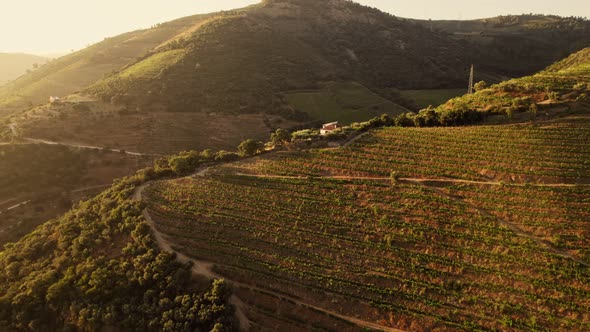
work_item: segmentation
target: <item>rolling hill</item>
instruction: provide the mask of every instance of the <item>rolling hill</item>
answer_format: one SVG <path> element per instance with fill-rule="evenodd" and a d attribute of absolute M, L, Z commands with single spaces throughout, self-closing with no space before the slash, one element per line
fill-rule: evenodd
<path fill-rule="evenodd" d="M 483 87 L 474 93 L 452 99 L 435 109 L 441 114 L 458 110 L 476 110 L 486 115 L 505 115 L 511 118 L 525 113 L 529 116 L 535 117 L 548 108 L 563 107 L 568 108 L 567 101 L 578 99 L 583 101 L 587 100 L 590 93 L 590 48 L 585 48 L 533 75 L 510 80 L 488 87 Z"/>
<path fill-rule="evenodd" d="M 150 234 L 150 230 L 143 220 L 141 205 L 130 198 L 133 188 L 141 179 L 140 175 L 120 181 L 96 197 L 78 205 L 62 217 L 49 221 L 17 242 L 6 244 L 0 254 L 0 264 L 4 267 L 0 272 L 0 329 L 4 331 L 77 330 L 140 331 L 234 331 L 237 325 L 233 317 L 235 308 L 230 304 L 231 291 L 223 281 L 208 282 L 191 278 L 190 266 L 177 262 L 174 255 L 160 250 Z"/>
<path fill-rule="evenodd" d="M 49 96 L 65 96 L 82 89 L 102 78 L 106 75 L 141 57 L 147 52 L 173 38 L 194 28 L 207 19 L 209 15 L 195 15 L 155 26 L 150 29 L 134 31 L 110 38 L 77 52 L 72 53 L 54 60 L 50 63 L 10 83 L 0 87 L 0 116 L 31 108 L 32 106 L 47 102 Z"/>
<path fill-rule="evenodd" d="M 4 53 L 0 53 L 0 86 L 27 73 L 27 70 L 32 70 L 36 64 L 38 66 L 42 65 L 50 59 L 40 56 L 26 54 Z"/>
<path fill-rule="evenodd" d="M 170 153 L 185 149 L 234 148 L 245 136 L 263 138 L 278 127 L 295 128 L 325 121 L 355 122 L 365 120 L 382 113 L 395 115 L 416 108 L 399 90 L 464 87 L 469 63 L 479 63 L 477 78 L 495 83 L 514 73 L 531 73 L 539 64 L 548 65 L 554 60 L 554 53 L 542 54 L 534 64 L 512 61 L 514 54 L 505 49 L 490 53 L 487 45 L 459 38 L 441 29 L 431 29 L 417 21 L 400 18 L 348 1 L 275 0 L 263 2 L 245 9 L 187 18 L 150 29 L 112 38 L 62 60 L 62 67 L 47 68 L 47 75 L 67 75 L 54 80 L 38 77 L 40 85 L 30 76 L 0 93 L 0 100 L 10 101 L 10 96 L 23 96 L 25 91 L 48 88 L 48 82 L 61 82 L 64 77 L 75 76 L 63 93 L 74 90 L 74 85 L 93 101 L 79 110 L 66 102 L 66 107 L 44 106 L 19 119 L 24 134 L 31 137 L 102 146 L 119 146 L 128 150 L 155 153 Z M 563 32 L 568 36 L 556 47 L 541 43 L 539 47 L 565 52 L 587 43 L 575 30 Z M 86 75 L 72 70 L 78 68 L 93 72 Z M 129 139 L 120 135 L 132 132 Z"/>
<path fill-rule="evenodd" d="M 247 316 L 262 328 L 274 324 L 277 329 L 310 330 L 309 312 L 329 312 L 379 325 L 381 330 L 531 330 L 535 329 L 584 331 L 590 327 L 589 276 L 590 256 L 588 219 L 590 171 L 588 166 L 590 125 L 587 108 L 585 117 L 514 126 L 490 126 L 455 128 L 385 128 L 371 132 L 346 148 L 277 153 L 200 172 L 196 176 L 153 183 L 143 192 L 151 218 L 169 247 L 236 285 L 236 291 L 248 305 Z M 294 301 L 307 304 L 308 309 L 291 316 L 285 308 Z M 314 328 L 327 328 L 331 325 L 318 324 Z"/>
<path fill-rule="evenodd" d="M 548 115 L 516 124 L 425 128 L 391 126 L 399 121 L 385 117 L 359 125 L 359 135 L 336 148 L 299 149 L 296 141 L 282 149 L 235 161 L 239 156 L 225 152 L 193 151 L 159 159 L 133 176 L 116 182 L 110 189 L 44 225 L 0 252 L 0 314 L 0 326 L 11 329 L 134 330 L 204 330 L 227 331 L 238 329 L 303 331 L 314 330 L 454 331 L 461 330 L 555 330 L 584 331 L 590 329 L 590 228 L 587 223 L 590 207 L 590 102 L 584 95 L 589 50 L 583 50 L 535 75 L 484 89 L 464 98 L 476 98 L 487 93 L 512 105 L 537 94 L 563 93 L 560 103 L 546 105 Z M 323 84 L 324 94 L 292 89 L 297 102 L 319 101 L 344 105 L 358 99 L 359 83 Z M 90 112 L 102 102 L 70 99 L 55 107 L 71 112 Z M 328 93 L 336 88 L 346 92 L 350 99 Z M 532 80 L 536 82 L 529 90 L 518 90 Z M 429 109 L 437 117 L 444 109 Z M 383 126 L 361 134 L 378 123 Z M 474 106 L 468 111 L 487 112 Z M 452 108 L 453 101 L 440 107 Z M 317 139 L 324 144 L 329 137 Z"/>
<path fill-rule="evenodd" d="M 590 155 L 590 102 L 578 88 L 588 83 L 586 72 L 589 61 L 587 48 L 530 77 L 505 83 L 517 86 L 536 77 L 539 91 L 558 91 L 569 96 L 567 101 L 545 107 L 548 117 L 524 124 L 443 128 L 409 128 L 387 127 L 371 131 L 341 148 L 276 152 L 240 162 L 202 169 L 193 176 L 155 182 L 146 187 L 142 197 L 147 203 L 147 218 L 162 245 L 200 266 L 198 272 L 232 281 L 235 294 L 246 302 L 245 312 L 253 327 L 298 330 L 342 328 L 344 323 L 390 331 L 454 330 L 562 330 L 583 331 L 589 328 L 590 253 L 588 225 L 590 170 L 587 160 Z M 507 94 L 500 99 L 520 103 L 524 92 Z M 296 315 L 288 314 L 295 304 L 299 308 Z"/>
<path fill-rule="evenodd" d="M 512 15 L 465 21 L 416 21 L 421 25 L 432 28 L 433 30 L 448 33 L 453 39 L 466 42 L 477 48 L 484 49 L 486 53 L 483 57 L 484 61 L 476 61 L 475 63 L 489 71 L 503 72 L 507 77 L 520 77 L 541 70 L 551 63 L 560 60 L 581 49 L 590 45 L 590 21 L 580 17 L 566 17 L 526 14 L 528 15 Z M 508 57 L 511 63 L 511 67 L 506 67 L 505 62 Z"/>

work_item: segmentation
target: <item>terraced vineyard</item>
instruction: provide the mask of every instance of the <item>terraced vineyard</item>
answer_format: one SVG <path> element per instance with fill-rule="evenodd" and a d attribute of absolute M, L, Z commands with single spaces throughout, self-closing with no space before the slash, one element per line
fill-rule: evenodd
<path fill-rule="evenodd" d="M 557 330 L 582 331 L 590 329 L 590 257 L 589 253 L 590 171 L 590 122 L 588 118 L 576 118 L 535 125 L 420 129 L 386 128 L 375 131 L 342 149 L 277 153 L 208 170 L 208 175 L 155 183 L 146 189 L 148 209 L 160 232 L 174 243 L 175 250 L 201 261 L 213 263 L 216 272 L 241 285 L 249 285 L 275 295 L 381 325 L 406 330 Z M 273 328 L 302 324 L 255 296 L 248 299 L 248 316 L 253 320 L 269 317 L 282 319 Z M 476 180 L 483 183 L 460 183 L 451 179 Z M 451 178 L 448 183 L 418 180 Z M 317 329 L 335 329 L 329 325 L 320 325 Z"/>
<path fill-rule="evenodd" d="M 248 164 L 242 163 L 235 172 L 262 174 L 319 176 L 331 175 L 352 176 L 389 176 L 393 170 L 401 176 L 414 177 L 443 177 L 487 181 L 495 179 L 507 182 L 588 183 L 590 179 L 590 162 L 588 158 L 590 151 L 590 118 L 581 117 L 574 119 L 534 125 L 493 126 L 444 128 L 386 128 L 378 130 L 343 149 L 333 150 L 315 150 L 305 153 L 282 153 L 260 159 Z"/>

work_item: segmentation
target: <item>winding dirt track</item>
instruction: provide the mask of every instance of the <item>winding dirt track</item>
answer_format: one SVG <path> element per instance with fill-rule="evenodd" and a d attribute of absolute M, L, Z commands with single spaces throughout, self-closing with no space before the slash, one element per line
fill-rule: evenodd
<path fill-rule="evenodd" d="M 103 185 L 99 185 L 93 186 L 77 189 L 70 191 L 72 193 L 77 193 L 89 190 L 102 188 L 106 188 L 112 186 L 112 184 L 105 184 Z"/>
<path fill-rule="evenodd" d="M 58 142 L 42 139 L 26 138 L 24 137 L 20 139 L 27 143 L 32 144 L 59 145 L 61 145 L 80 149 L 101 150 L 109 151 L 119 153 L 124 153 L 128 155 L 137 156 L 161 156 L 157 154 L 149 154 L 134 152 L 118 149 L 110 149 L 102 147 L 88 145 Z M 13 122 L 8 125 L 14 137 L 18 137 L 18 125 Z M 1 143 L 4 144 L 12 144 L 10 143 Z"/>
<path fill-rule="evenodd" d="M 262 293 L 268 294 L 281 300 L 290 302 L 303 307 L 329 315 L 356 325 L 360 327 L 374 330 L 390 332 L 405 332 L 397 329 L 362 320 L 355 317 L 340 314 L 336 312 L 321 308 L 305 302 L 271 291 L 254 286 L 226 279 L 232 283 L 235 287 L 243 288 Z M 152 230 L 157 243 L 162 250 L 168 251 L 176 254 L 178 261 L 184 263 L 191 263 L 193 274 L 211 279 L 224 279 L 224 277 L 217 274 L 212 271 L 213 263 L 196 260 L 174 250 L 171 243 L 157 230 L 156 224 L 150 215 L 148 210 L 144 209 L 143 215 Z M 250 330 L 251 323 L 244 313 L 246 306 L 237 296 L 233 295 L 230 299 L 230 303 L 236 307 L 236 315 L 240 323 L 241 330 L 246 331 Z M 132 198 L 141 202 L 143 191 L 150 183 L 137 187 Z M 193 176 L 204 176 L 209 169 L 205 168 L 194 174 Z"/>

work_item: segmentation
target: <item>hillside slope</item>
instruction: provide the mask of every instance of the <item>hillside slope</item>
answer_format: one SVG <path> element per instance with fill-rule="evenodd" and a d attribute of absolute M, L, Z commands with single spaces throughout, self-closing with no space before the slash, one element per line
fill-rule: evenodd
<path fill-rule="evenodd" d="M 485 114 L 496 114 L 505 115 L 509 118 L 522 116 L 526 111 L 534 119 L 541 111 L 545 112 L 551 108 L 569 108 L 567 103 L 574 100 L 583 101 L 589 100 L 590 88 L 590 48 L 585 48 L 533 75 L 506 81 L 489 87 L 481 88 L 473 94 L 468 94 L 450 100 L 436 109 L 441 114 L 461 110 L 478 110 Z"/>
<path fill-rule="evenodd" d="M 35 64 L 38 65 L 42 65 L 50 59 L 43 57 L 34 55 L 26 54 L 4 53 L 0 53 L 0 86 L 25 74 L 29 70 L 33 69 Z"/>
<path fill-rule="evenodd" d="M 46 223 L 16 243 L 8 244 L 0 254 L 0 264 L 4 267 L 0 271 L 0 331 L 42 331 L 72 330 L 81 331 L 234 331 L 236 326 L 232 316 L 234 308 L 228 303 L 231 291 L 223 281 L 205 282 L 191 278 L 189 266 L 176 262 L 174 255 L 159 250 L 142 215 L 141 204 L 132 199 L 133 189 L 143 180 L 138 176 L 121 181 L 100 195 L 77 206 L 64 216 Z"/>
<path fill-rule="evenodd" d="M 15 81 L 0 87 L 0 116 L 23 110 L 47 101 L 49 96 L 64 96 L 84 88 L 102 78 L 106 75 L 137 59 L 166 41 L 193 28 L 201 22 L 207 19 L 209 15 L 196 15 L 158 25 L 150 29 L 134 31 L 110 38 L 82 50 L 54 60 L 29 74 L 21 77 Z"/>
<path fill-rule="evenodd" d="M 432 27 L 435 31 L 448 32 L 453 39 L 466 42 L 477 48 L 485 49 L 485 54 L 482 54 L 484 61 L 475 61 L 478 66 L 485 66 L 486 70 L 499 71 L 510 77 L 516 77 L 523 76 L 542 69 L 551 63 L 590 45 L 590 20 L 576 17 L 564 17 L 545 15 L 529 15 L 512 15 L 465 21 L 417 21 L 421 26 Z M 507 68 L 505 61 L 510 58 L 511 65 Z"/>
<path fill-rule="evenodd" d="M 143 60 L 93 86 L 89 91 L 97 94 L 108 101 L 126 99 L 134 105 L 189 111 L 211 110 L 227 112 L 278 112 L 283 104 L 278 93 L 305 88 L 315 88 L 319 82 L 348 80 L 358 82 L 370 88 L 405 87 L 434 87 L 457 84 L 464 81 L 465 70 L 464 48 L 456 42 L 384 13 L 346 1 L 266 1 L 263 5 L 236 14 L 219 17 L 186 38 L 159 50 Z"/>
<path fill-rule="evenodd" d="M 114 179 L 123 177 L 148 164 L 145 158 L 107 151 L 85 150 L 66 147 L 35 144 L 16 144 L 12 145 L 0 145 L 0 174 L 4 174 L 0 179 L 0 248 L 6 243 L 16 241 L 48 220 L 59 216 L 71 209 L 73 204 L 93 196 L 110 186 Z"/>
<path fill-rule="evenodd" d="M 529 73 L 538 65 L 551 63 L 553 56 L 541 51 L 534 65 L 513 60 L 514 54 L 507 48 L 491 53 L 487 44 L 456 37 L 448 32 L 430 28 L 415 21 L 396 17 L 350 1 L 272 0 L 244 9 L 185 19 L 184 30 L 161 30 L 165 27 L 178 27 L 173 22 L 142 33 L 158 35 L 159 44 L 135 60 L 116 63 L 120 68 L 84 89 L 84 98 L 94 100 L 81 108 L 73 104 L 41 107 L 18 119 L 24 135 L 56 141 L 101 146 L 118 146 L 133 151 L 168 153 L 185 149 L 234 148 L 244 137 L 263 138 L 279 127 L 292 128 L 339 120 L 343 124 L 366 120 L 383 113 L 394 115 L 406 112 L 411 105 L 399 95 L 399 89 L 420 89 L 465 86 L 469 64 L 477 63 L 476 79 L 499 82 L 507 75 L 524 72 Z M 538 49 L 557 49 L 564 53 L 586 43 L 586 38 L 578 38 L 580 29 L 576 26 L 570 32 L 553 27 L 535 33 L 551 33 L 555 30 L 566 35 L 555 48 L 543 42 Z M 512 29 L 497 30 L 499 35 L 514 36 Z"/>
<path fill-rule="evenodd" d="M 457 58 L 464 52 L 459 44 L 387 14 L 346 1 L 311 1 L 299 0 L 294 2 L 270 1 L 244 10 L 221 13 L 192 31 L 164 44 L 140 59 L 91 86 L 85 93 L 98 96 L 104 105 L 89 105 L 90 111 L 68 112 L 66 108 L 49 106 L 31 113 L 21 126 L 28 137 L 45 138 L 51 135 L 58 141 L 74 141 L 96 145 L 119 145 L 132 151 L 173 152 L 184 149 L 201 149 L 213 146 L 226 149 L 235 147 L 244 136 L 262 138 L 278 127 L 292 127 L 311 121 L 335 121 L 348 122 L 366 120 L 382 113 L 397 114 L 408 111 L 396 103 L 389 88 L 396 86 L 418 86 L 432 87 L 457 84 L 464 75 L 464 62 Z M 132 130 L 137 138 L 130 142 L 126 138 L 112 139 Z M 170 147 L 159 144 L 163 137 L 172 142 Z M 249 117 L 252 121 L 243 121 L 240 117 Z M 234 129 L 234 123 L 244 123 Z M 328 105 L 327 110 L 317 105 Z M 141 142 L 154 142 L 148 145 Z"/>
<path fill-rule="evenodd" d="M 587 161 L 590 156 L 590 120 L 587 116 L 530 125 L 451 128 L 385 128 L 374 131 L 345 148 L 277 153 L 200 172 L 198 176 L 154 183 L 145 190 L 149 214 L 172 247 L 236 284 L 253 286 L 261 291 L 241 293 L 254 323 L 266 327 L 272 322 L 279 329 L 306 330 L 305 319 L 298 320 L 276 306 L 282 301 L 295 301 L 388 328 L 416 331 L 497 330 L 587 330 L 590 326 L 590 255 L 588 219 L 590 171 Z M 306 317 L 302 308 L 296 317 Z"/>

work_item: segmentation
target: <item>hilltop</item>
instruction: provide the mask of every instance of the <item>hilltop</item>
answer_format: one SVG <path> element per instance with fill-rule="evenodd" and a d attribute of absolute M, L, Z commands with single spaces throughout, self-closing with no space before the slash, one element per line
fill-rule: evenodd
<path fill-rule="evenodd" d="M 116 37 L 80 52 L 85 68 L 93 72 L 76 85 L 87 102 L 79 107 L 75 101 L 59 105 L 45 105 L 15 119 L 21 124 L 23 135 L 56 141 L 101 146 L 119 146 L 127 150 L 155 153 L 170 153 L 185 149 L 231 149 L 246 137 L 264 138 L 278 127 L 288 128 L 307 127 L 320 123 L 337 120 L 344 124 L 366 120 L 384 113 L 395 115 L 419 108 L 399 92 L 404 89 L 431 89 L 464 87 L 470 63 L 481 63 L 476 76 L 491 83 L 498 82 L 515 73 L 532 73 L 539 64 L 547 65 L 555 60 L 553 55 L 541 56 L 534 65 L 515 61 L 508 47 L 496 52 L 489 52 L 489 45 L 458 38 L 449 33 L 348 1 L 266 1 L 248 8 L 183 19 L 146 30 Z M 585 39 L 573 42 L 579 31 L 574 29 L 557 47 L 542 44 L 544 48 L 565 52 L 585 44 Z M 24 78 L 20 89 L 6 89 L 4 95 L 21 95 L 38 84 L 29 85 Z M 96 53 L 105 53 L 103 70 L 95 71 L 91 61 Z M 70 69 L 78 67 L 64 57 L 67 75 L 75 75 Z M 130 57 L 113 57 L 120 50 L 130 53 Z"/>
<path fill-rule="evenodd" d="M 9 82 L 10 81 L 15 79 L 22 75 L 26 74 L 28 70 L 30 71 L 50 60 L 48 58 L 40 56 L 20 53 L 0 53 L 0 86 Z"/>

